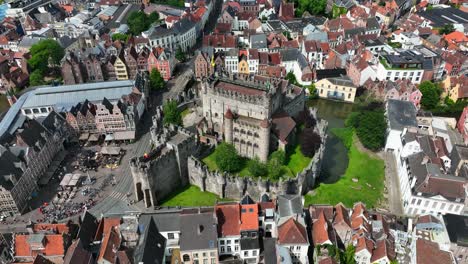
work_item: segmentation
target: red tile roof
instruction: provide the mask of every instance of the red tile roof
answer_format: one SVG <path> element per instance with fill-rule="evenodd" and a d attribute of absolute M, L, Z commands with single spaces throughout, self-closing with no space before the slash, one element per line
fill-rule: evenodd
<path fill-rule="evenodd" d="M 265 94 L 265 91 L 260 90 L 258 89 L 250 88 L 235 84 L 229 83 L 222 81 L 220 81 L 215 84 L 216 89 L 217 88 L 218 88 L 230 91 L 237 92 L 243 94 L 255 96 L 261 96 Z"/>
<path fill-rule="evenodd" d="M 372 253 L 371 262 L 372 263 L 377 262 L 382 259 L 387 258 L 391 261 L 394 260 L 395 256 L 395 252 L 393 247 L 391 244 L 391 242 L 386 239 L 383 239 L 376 242 L 376 246 Z"/>
<path fill-rule="evenodd" d="M 314 245 L 320 245 L 326 242 L 330 241 L 328 234 L 328 223 L 325 217 L 323 210 L 319 215 L 318 219 L 313 223 L 312 232 L 312 237 Z"/>
<path fill-rule="evenodd" d="M 97 229 L 96 234 L 95 240 L 102 240 L 105 234 L 109 233 L 112 227 L 120 226 L 120 223 L 121 219 L 119 218 L 102 218 L 100 222 Z"/>
<path fill-rule="evenodd" d="M 440 250 L 437 243 L 421 239 L 418 239 L 416 243 L 416 255 L 417 253 L 416 259 L 418 264 L 424 264 L 445 263 L 452 263 L 452 258 L 450 252 Z"/>
<path fill-rule="evenodd" d="M 258 219 L 258 204 L 250 204 L 246 205 L 241 205 L 241 221 L 240 230 L 258 230 L 259 226 Z"/>
<path fill-rule="evenodd" d="M 272 116 L 273 129 L 273 133 L 284 143 L 287 143 L 287 139 L 288 137 L 294 129 L 296 125 L 296 122 L 284 111 L 277 113 Z"/>
<path fill-rule="evenodd" d="M 281 244 L 306 244 L 308 243 L 306 230 L 304 226 L 303 226 L 293 218 L 288 219 L 288 220 L 278 227 L 278 243 Z"/>
<path fill-rule="evenodd" d="M 444 36 L 443 38 L 448 41 L 451 42 L 457 43 L 461 43 L 468 42 L 468 38 L 464 33 L 457 31 L 455 31 L 451 33 Z"/>
<path fill-rule="evenodd" d="M 217 217 L 218 225 L 218 233 L 220 237 L 240 235 L 240 222 L 241 224 L 240 215 L 240 205 L 236 203 L 237 204 L 220 204 L 215 206 L 215 212 Z M 232 113 L 228 108 L 226 115 L 230 112 L 232 117 Z"/>
<path fill-rule="evenodd" d="M 38 251 L 32 251 L 28 240 L 32 235 L 15 235 L 15 257 L 30 256 L 35 257 L 36 255 L 41 254 L 45 256 L 64 256 L 65 252 L 64 244 L 63 235 L 59 234 L 48 234 L 44 236 L 44 240 L 43 244 L 45 249 Z"/>
<path fill-rule="evenodd" d="M 112 263 L 113 263 L 116 253 L 120 247 L 121 239 L 119 229 L 120 228 L 111 226 L 111 230 L 107 233 L 104 236 L 104 238 L 101 245 L 98 260 L 98 262 L 103 262 L 101 261 L 106 260 Z"/>

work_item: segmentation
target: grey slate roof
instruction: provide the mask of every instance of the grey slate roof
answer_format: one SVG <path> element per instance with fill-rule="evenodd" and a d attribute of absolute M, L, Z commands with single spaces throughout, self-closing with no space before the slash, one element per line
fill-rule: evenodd
<path fill-rule="evenodd" d="M 255 35 L 251 35 L 250 38 L 250 47 L 254 49 L 263 49 L 267 48 L 267 44 L 266 35 L 264 34 L 259 34 Z"/>
<path fill-rule="evenodd" d="M 139 229 L 141 235 L 139 241 L 138 245 L 135 250 L 133 255 L 134 257 L 134 263 L 147 263 L 162 264 L 164 260 L 166 241 L 165 237 L 160 234 L 152 217 L 144 217 L 143 220 L 140 220 Z"/>
<path fill-rule="evenodd" d="M 344 31 L 345 37 L 346 39 L 351 38 L 358 35 L 362 35 L 365 34 L 365 28 L 361 27 L 355 27 L 357 28 L 348 29 Z"/>
<path fill-rule="evenodd" d="M 93 102 L 100 101 L 105 97 L 111 100 L 115 100 L 120 99 L 122 95 L 126 95 L 131 93 L 135 83 L 131 80 L 125 80 L 121 81 L 102 82 L 60 86 L 48 87 L 40 87 L 32 91 L 31 92 L 24 103 L 22 108 L 28 108 L 46 106 L 53 106 L 57 105 L 68 106 L 76 105 L 78 102 L 82 102 L 86 100 Z"/>
<path fill-rule="evenodd" d="M 153 219 L 159 231 L 162 232 L 180 231 L 181 230 L 180 221 L 180 215 L 179 211 L 176 211 L 172 212 L 168 212 L 152 214 L 150 215 Z M 143 214 L 140 218 L 144 216 Z"/>
<path fill-rule="evenodd" d="M 278 211 L 279 216 L 281 217 L 285 217 L 303 213 L 303 208 L 302 199 L 301 195 L 279 195 L 277 199 Z"/>
<path fill-rule="evenodd" d="M 182 251 L 191 250 L 208 250 L 217 248 L 217 232 L 216 221 L 212 210 L 207 212 L 195 213 L 185 213 L 180 216 L 181 230 L 180 244 L 180 248 Z"/>
<path fill-rule="evenodd" d="M 241 250 L 249 250 L 258 249 L 260 248 L 259 239 L 257 238 L 243 238 L 239 240 L 241 241 L 240 242 Z"/>
<path fill-rule="evenodd" d="M 446 226 L 450 241 L 462 247 L 468 247 L 468 216 L 457 215 L 451 214 L 447 214 L 443 216 L 444 220 L 444 222 Z"/>
<path fill-rule="evenodd" d="M 372 18 L 368 18 L 367 21 L 366 25 L 366 29 L 371 30 L 376 30 L 380 28 L 380 25 L 376 18 L 377 17 L 370 17 Z"/>
<path fill-rule="evenodd" d="M 77 237 L 80 239 L 83 244 L 83 248 L 89 249 L 91 243 L 94 239 L 98 226 L 98 222 L 96 218 L 93 215 L 86 211 L 82 217 L 80 226 Z"/>
<path fill-rule="evenodd" d="M 278 256 L 277 258 L 276 249 L 276 238 L 265 238 L 263 239 L 264 255 L 264 263 L 267 264 L 277 264 Z"/>
<path fill-rule="evenodd" d="M 15 166 L 15 164 L 19 164 L 21 162 L 19 158 L 12 154 L 11 152 L 1 145 L 0 146 L 0 186 L 8 190 L 11 190 L 14 186 L 12 182 L 11 181 L 6 179 L 5 176 L 10 175 L 17 181 L 21 178 L 23 172 L 22 171 L 19 167 Z"/>
<path fill-rule="evenodd" d="M 454 23 L 462 24 L 466 24 L 468 20 L 468 14 L 458 9 L 451 7 L 446 8 L 435 8 L 428 10 L 417 12 L 417 14 L 433 22 L 432 27 L 441 27 L 446 24 L 456 24 Z"/>
<path fill-rule="evenodd" d="M 408 101 L 394 100 L 392 99 L 387 101 L 387 117 L 389 121 L 389 125 L 391 129 L 396 130 L 403 131 L 403 128 L 408 127 L 417 127 L 417 123 L 416 116 L 417 110 L 413 103 Z"/>
<path fill-rule="evenodd" d="M 280 53 L 282 61 L 297 61 L 300 54 L 299 50 L 297 49 L 282 49 L 284 50 L 280 50 Z"/>
<path fill-rule="evenodd" d="M 333 84 L 343 86 L 351 87 L 355 87 L 355 86 L 348 76 L 345 76 L 343 75 L 339 77 L 334 77 L 326 79 L 329 81 Z"/>

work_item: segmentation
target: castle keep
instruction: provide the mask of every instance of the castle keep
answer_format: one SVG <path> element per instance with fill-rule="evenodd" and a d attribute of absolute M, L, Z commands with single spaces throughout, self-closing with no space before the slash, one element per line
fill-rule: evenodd
<path fill-rule="evenodd" d="M 282 194 L 305 194 L 314 186 L 315 180 L 320 174 L 321 163 L 325 147 L 327 122 L 323 120 L 317 120 L 316 131 L 321 137 L 323 143 L 307 167 L 293 178 L 287 179 L 281 178 L 275 182 L 268 179 L 245 177 L 240 177 L 220 172 L 211 172 L 200 160 L 200 144 L 198 144 L 197 136 L 182 128 L 172 126 L 164 127 L 162 123 L 162 109 L 158 108 L 153 119 L 153 125 L 151 129 L 151 142 L 154 146 L 153 151 L 146 156 L 133 158 L 130 163 L 137 201 L 144 200 L 147 208 L 157 205 L 172 192 L 188 184 L 197 186 L 203 191 L 208 191 L 216 194 L 222 198 L 239 199 L 248 194 L 253 198 L 259 200 L 266 193 L 270 198 Z M 311 115 L 316 119 L 316 111 L 309 109 Z"/>
<path fill-rule="evenodd" d="M 234 145 L 240 155 L 250 158 L 258 157 L 262 161 L 267 161 L 269 153 L 278 148 L 283 149 L 294 136 L 297 123 L 292 119 L 305 109 L 305 96 L 303 88 L 290 84 L 287 80 L 259 76 L 247 77 L 232 76 L 228 78 L 207 79 L 202 82 L 200 96 L 202 103 L 203 115 L 204 119 L 199 123 L 197 128 L 202 140 L 208 143 L 210 139 L 218 141 L 225 141 Z"/>

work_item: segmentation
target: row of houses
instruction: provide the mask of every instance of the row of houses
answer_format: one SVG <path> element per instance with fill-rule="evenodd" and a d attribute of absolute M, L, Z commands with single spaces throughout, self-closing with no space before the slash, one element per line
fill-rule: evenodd
<path fill-rule="evenodd" d="M 466 161 L 468 157 L 468 147 L 464 143 L 462 138 L 456 129 L 456 122 L 453 118 L 434 117 L 429 113 L 418 111 L 412 102 L 395 100 L 388 100 L 385 108 L 389 126 L 385 150 L 392 153 L 395 161 L 399 182 L 400 192 L 402 196 L 401 201 L 405 214 L 412 215 L 419 215 L 427 213 L 434 214 L 457 214 L 466 215 L 467 179 L 468 168 Z"/>
<path fill-rule="evenodd" d="M 63 78 L 65 84 L 74 84 L 90 82 L 96 82 L 134 79 L 139 72 L 150 72 L 154 69 L 159 71 L 164 80 L 169 80 L 172 76 L 176 64 L 175 53 L 166 48 L 158 47 L 150 48 L 148 44 L 148 40 L 141 38 L 135 38 L 130 40 L 127 45 L 117 41 L 115 42 L 107 41 L 99 43 L 94 47 L 81 50 L 75 50 L 69 51 L 61 61 L 61 69 Z"/>
<path fill-rule="evenodd" d="M 367 209 L 365 205 L 359 202 L 348 208 L 341 203 L 336 205 L 312 205 L 304 209 L 301 197 L 294 195 L 280 195 L 273 201 L 264 195 L 259 203 L 246 196 L 239 202 L 217 203 L 212 207 L 178 209 L 174 208 L 161 209 L 156 212 L 97 218 L 85 210 L 78 223 L 71 222 L 56 224 L 45 223 L 41 224 L 32 223 L 27 226 L 27 232 L 19 232 L 2 242 L 7 248 L 2 260 L 37 263 L 167 263 L 263 263 L 267 264 L 286 263 L 340 263 L 341 256 L 345 255 L 349 260 L 359 264 L 380 263 L 402 263 L 417 264 L 442 263 L 453 264 L 467 261 L 466 245 L 467 217 L 451 214 L 443 216 L 422 215 L 415 218 L 402 217 Z"/>

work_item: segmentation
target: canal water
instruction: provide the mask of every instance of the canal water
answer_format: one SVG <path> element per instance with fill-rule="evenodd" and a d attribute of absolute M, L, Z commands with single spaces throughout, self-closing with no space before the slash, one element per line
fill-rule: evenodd
<path fill-rule="evenodd" d="M 317 108 L 318 115 L 319 117 L 328 121 L 328 137 L 326 143 L 326 147 L 322 164 L 322 170 L 318 182 L 329 183 L 333 183 L 339 180 L 341 176 L 345 173 L 349 161 L 346 148 L 340 139 L 331 133 L 332 128 L 344 128 L 344 121 L 353 110 L 353 104 L 344 103 L 340 102 L 321 99 L 313 99 L 308 102 L 308 106 Z"/>

